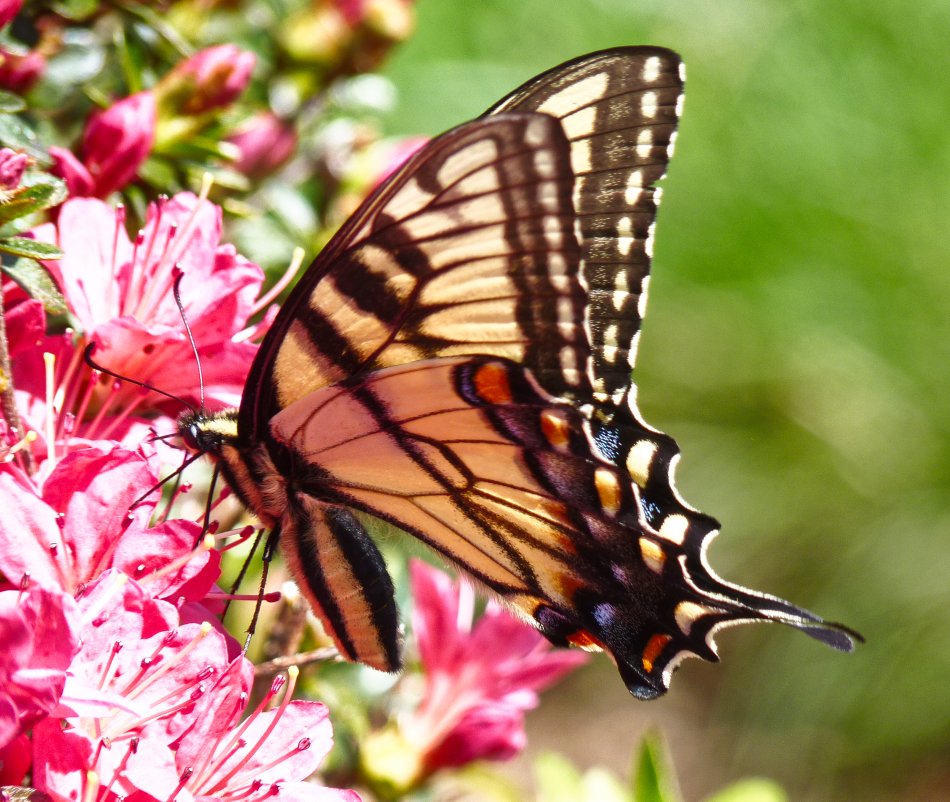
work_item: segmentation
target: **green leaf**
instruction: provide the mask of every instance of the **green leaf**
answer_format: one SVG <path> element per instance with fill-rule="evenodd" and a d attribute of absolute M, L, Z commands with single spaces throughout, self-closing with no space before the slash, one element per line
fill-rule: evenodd
<path fill-rule="evenodd" d="M 49 159 L 44 150 L 40 148 L 37 136 L 32 129 L 15 116 L 8 114 L 0 114 L 0 144 L 10 147 L 15 150 L 22 150 L 41 163 L 48 163 Z"/>
<path fill-rule="evenodd" d="M 8 203 L 0 204 L 0 224 L 4 223 L 59 204 L 65 200 L 68 194 L 65 183 L 57 179 L 50 177 L 23 189 Z"/>
<path fill-rule="evenodd" d="M 676 786 L 675 778 L 672 774 L 669 761 L 663 741 L 657 733 L 649 733 L 643 739 L 634 779 L 634 798 L 636 802 L 682 802 Z"/>
<path fill-rule="evenodd" d="M 773 781 L 762 778 L 749 778 L 726 787 L 705 800 L 705 802 L 788 802 L 788 796 L 782 787 Z"/>
<path fill-rule="evenodd" d="M 3 90 L 0 90 L 0 112 L 5 113 L 16 113 L 26 109 L 26 104 L 23 98 L 14 93 Z"/>
<path fill-rule="evenodd" d="M 60 1 L 52 4 L 53 10 L 61 16 L 74 21 L 80 21 L 86 19 L 98 10 L 99 4 L 98 0 L 58 0 Z"/>
<path fill-rule="evenodd" d="M 13 236 L 0 240 L 0 252 L 41 260 L 48 259 L 57 259 L 61 257 L 62 253 L 59 248 L 51 244 L 24 237 Z"/>
<path fill-rule="evenodd" d="M 31 259 L 21 258 L 12 266 L 0 265 L 0 269 L 16 282 L 31 297 L 41 301 L 46 312 L 51 315 L 62 315 L 68 312 L 66 301 L 47 270 L 37 262 Z"/>

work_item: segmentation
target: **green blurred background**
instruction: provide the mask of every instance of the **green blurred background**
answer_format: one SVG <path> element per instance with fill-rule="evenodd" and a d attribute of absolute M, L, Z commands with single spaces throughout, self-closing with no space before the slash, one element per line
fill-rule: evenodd
<path fill-rule="evenodd" d="M 684 664 L 667 699 L 649 704 L 632 700 L 604 658 L 550 695 L 531 720 L 531 751 L 554 747 L 585 767 L 603 763 L 626 775 L 642 729 L 657 724 L 668 739 L 686 800 L 699 800 L 730 780 L 761 773 L 781 781 L 793 800 L 950 800 L 950 587 L 949 428 L 950 284 L 946 243 L 950 211 L 949 5 L 943 0 L 906 3 L 859 0 L 558 0 L 419 0 L 417 33 L 388 63 L 386 73 L 400 92 L 389 132 L 433 134 L 473 116 L 531 75 L 581 53 L 618 44 L 655 43 L 678 50 L 689 66 L 685 115 L 660 214 L 650 306 L 640 350 L 640 402 L 647 420 L 676 436 L 684 452 L 677 483 L 686 500 L 721 519 L 724 532 L 710 559 L 723 576 L 785 597 L 863 631 L 869 642 L 852 655 L 839 655 L 792 631 L 763 627 L 729 631 L 719 636 L 723 665 Z"/>

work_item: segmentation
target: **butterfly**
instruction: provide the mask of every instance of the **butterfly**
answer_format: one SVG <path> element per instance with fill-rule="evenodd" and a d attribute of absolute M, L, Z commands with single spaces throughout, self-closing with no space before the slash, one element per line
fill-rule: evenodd
<path fill-rule="evenodd" d="M 789 624 L 837 649 L 851 651 L 856 633 L 779 599 L 723 581 L 707 566 L 706 549 L 719 524 L 682 501 L 672 480 L 679 453 L 675 441 L 641 420 L 631 377 L 648 284 L 659 187 L 673 149 L 683 99 L 684 69 L 677 54 L 661 47 L 621 47 L 576 58 L 525 83 L 478 118 L 431 140 L 365 201 L 318 256 L 288 298 L 259 348 L 238 411 L 185 413 L 178 428 L 189 448 L 212 456 L 236 495 L 275 533 L 296 581 L 343 657 L 392 673 L 401 667 L 400 617 L 385 562 L 355 512 L 384 520 L 420 539 L 531 622 L 554 644 L 607 652 L 633 696 L 648 700 L 665 693 L 676 665 L 687 655 L 716 661 L 715 631 L 738 622 L 775 621 Z"/>

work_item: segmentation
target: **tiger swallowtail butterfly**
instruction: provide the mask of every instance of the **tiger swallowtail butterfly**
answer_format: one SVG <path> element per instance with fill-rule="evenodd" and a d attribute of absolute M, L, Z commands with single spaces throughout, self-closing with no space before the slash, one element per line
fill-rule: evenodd
<path fill-rule="evenodd" d="M 552 643 L 608 652 L 632 694 L 646 700 L 666 692 L 673 670 L 684 656 L 718 660 L 713 636 L 719 628 L 739 622 L 776 621 L 791 625 L 836 648 L 850 652 L 856 634 L 782 600 L 725 582 L 711 572 L 704 553 L 719 524 L 685 504 L 672 484 L 679 451 L 674 441 L 640 419 L 631 375 L 646 295 L 660 180 L 672 152 L 683 95 L 683 64 L 674 52 L 658 47 L 623 47 L 582 56 L 528 81 L 481 116 L 430 141 L 366 200 L 315 260 L 280 310 L 253 363 L 239 410 L 183 415 L 178 426 L 189 448 L 210 454 L 242 501 L 273 531 L 302 591 L 344 657 L 391 673 L 401 668 L 399 615 L 384 560 L 353 511 L 380 518 L 419 538 L 533 623 Z"/>

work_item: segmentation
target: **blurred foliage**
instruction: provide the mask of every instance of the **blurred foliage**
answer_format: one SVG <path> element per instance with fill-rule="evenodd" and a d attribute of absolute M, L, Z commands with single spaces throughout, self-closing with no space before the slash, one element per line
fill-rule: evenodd
<path fill-rule="evenodd" d="M 826 652 L 805 638 L 773 629 L 722 635 L 723 666 L 685 665 L 668 699 L 648 705 L 631 703 L 602 663 L 561 691 L 560 708 L 545 705 L 536 715 L 532 743 L 568 752 L 582 766 L 607 762 L 620 772 L 636 732 L 650 721 L 661 721 L 678 760 L 686 799 L 699 799 L 730 778 L 759 773 L 778 778 L 797 800 L 928 800 L 950 796 L 950 695 L 945 692 L 950 640 L 945 611 L 950 597 L 950 455 L 949 446 L 950 279 L 944 233 L 950 216 L 950 141 L 946 97 L 950 13 L 944 2 L 893 3 L 658 0 L 564 0 L 554 9 L 546 0 L 420 1 L 417 35 L 394 55 L 385 72 L 401 92 L 390 121 L 392 132 L 431 134 L 473 116 L 527 77 L 580 53 L 617 44 L 655 43 L 677 49 L 689 66 L 685 115 L 660 214 L 650 308 L 640 348 L 640 404 L 648 421 L 675 435 L 684 451 L 678 483 L 687 500 L 722 520 L 725 534 L 710 559 L 725 577 L 768 589 L 862 630 L 869 642 L 849 657 Z"/>

